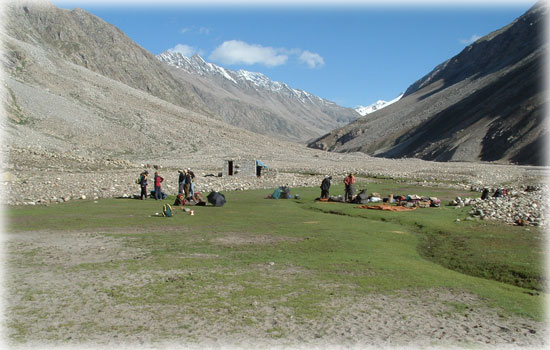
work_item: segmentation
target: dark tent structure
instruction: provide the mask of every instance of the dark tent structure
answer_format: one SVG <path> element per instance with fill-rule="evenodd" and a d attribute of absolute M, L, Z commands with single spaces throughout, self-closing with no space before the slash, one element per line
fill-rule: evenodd
<path fill-rule="evenodd" d="M 225 196 L 222 194 L 218 192 L 214 192 L 213 190 L 207 197 L 208 202 L 217 207 L 220 207 L 224 205 L 226 201 Z"/>

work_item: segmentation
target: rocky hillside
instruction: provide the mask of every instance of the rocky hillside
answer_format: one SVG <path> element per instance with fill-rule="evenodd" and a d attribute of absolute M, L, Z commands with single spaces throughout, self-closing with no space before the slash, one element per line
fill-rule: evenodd
<path fill-rule="evenodd" d="M 7 117 L 0 120 L 4 143 L 15 149 L 45 150 L 52 152 L 96 159 L 123 159 L 138 163 L 162 164 L 169 161 L 181 165 L 178 160 L 208 157 L 220 166 L 223 159 L 246 156 L 251 158 L 268 159 L 274 154 L 283 154 L 283 150 L 289 152 L 304 153 L 304 147 L 232 126 L 201 110 L 202 102 L 197 94 L 188 98 L 181 92 L 182 83 L 153 55 L 129 42 L 121 32 L 97 18 L 80 10 L 60 10 L 48 3 L 12 1 L 6 9 L 7 26 L 1 37 L 4 54 L 2 58 L 3 80 L 3 104 Z M 21 165 L 16 152 L 7 161 L 15 169 Z M 115 49 L 133 53 L 123 56 L 117 56 Z M 166 78 L 149 80 L 149 75 L 158 74 Z M 112 64 L 96 64 L 102 58 L 104 63 L 113 60 Z"/>
<path fill-rule="evenodd" d="M 427 160 L 450 161 L 492 161 L 539 165 L 545 163 L 544 143 L 548 130 L 544 122 L 545 88 L 542 79 L 544 75 L 544 54 L 547 48 L 544 38 L 544 19 L 547 13 L 547 5 L 539 3 L 522 16 L 507 26 L 476 41 L 454 57 L 438 66 L 431 72 L 410 86 L 401 100 L 379 111 L 339 129 L 333 131 L 309 144 L 313 148 L 339 152 L 361 151 L 371 155 L 394 158 L 415 157 Z"/>
<path fill-rule="evenodd" d="M 319 136 L 327 132 L 357 119 L 360 115 L 352 109 L 343 107 L 302 90 L 294 89 L 282 82 L 273 81 L 261 73 L 251 72 L 243 70 L 232 71 L 208 62 L 198 55 L 189 58 L 177 52 L 166 51 L 157 56 L 159 60 L 177 69 L 173 70 L 175 76 L 195 86 L 197 92 L 209 107 L 212 114 L 219 116 L 226 122 L 262 134 L 282 136 L 292 140 L 302 142 Z"/>
<path fill-rule="evenodd" d="M 56 60 L 65 60 L 99 74 L 177 105 L 196 111 L 205 113 L 204 103 L 192 92 L 192 86 L 174 78 L 158 60 L 155 56 L 135 43 L 116 27 L 81 9 L 67 10 L 57 8 L 47 0 L 11 0 L 5 7 L 5 33 L 11 38 L 35 50 L 39 50 L 56 57 Z M 5 52 L 12 64 L 24 67 L 30 58 L 24 50 L 12 44 L 6 43 Z M 22 68 L 15 72 L 22 76 L 26 73 Z M 25 78 L 32 79 L 28 74 Z"/>
<path fill-rule="evenodd" d="M 165 63 L 135 43 L 116 27 L 81 9 L 67 10 L 57 8 L 47 0 L 12 0 L 5 5 L 6 19 L 3 43 L 5 55 L 3 59 L 4 68 L 9 78 L 46 91 L 56 91 L 56 95 L 67 95 L 69 104 L 75 104 L 86 109 L 91 105 L 98 105 L 94 96 L 85 96 L 77 90 L 87 90 L 84 82 L 79 86 L 78 75 L 101 76 L 119 84 L 123 88 L 131 88 L 189 111 L 245 129 L 280 139 L 304 142 L 319 136 L 336 127 L 346 124 L 358 116 L 353 110 L 337 106 L 299 109 L 290 112 L 296 106 L 291 103 L 286 108 L 280 100 L 275 106 L 259 102 L 267 96 L 256 96 L 252 98 L 249 92 L 228 92 L 211 82 L 184 74 L 179 70 Z M 11 119 L 20 122 L 31 117 L 18 110 L 18 103 L 25 100 L 19 89 L 8 83 L 9 92 L 7 104 Z M 119 113 L 120 106 L 115 105 L 113 110 L 100 105 L 101 114 L 111 120 L 120 119 L 124 113 Z M 51 74 L 65 76 L 74 83 L 64 88 L 60 83 L 64 79 L 54 79 Z M 133 124 L 132 117 L 126 117 L 125 123 Z M 121 137 L 133 137 L 131 132 Z"/>

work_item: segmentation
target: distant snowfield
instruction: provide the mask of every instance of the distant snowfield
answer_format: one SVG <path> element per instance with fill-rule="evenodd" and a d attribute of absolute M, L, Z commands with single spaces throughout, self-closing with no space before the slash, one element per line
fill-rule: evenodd
<path fill-rule="evenodd" d="M 399 96 L 392 100 L 388 102 L 387 101 L 379 100 L 372 104 L 368 106 L 358 106 L 354 109 L 362 116 L 364 116 L 386 107 L 396 102 L 402 98 L 403 94 L 403 93 L 399 95 Z"/>

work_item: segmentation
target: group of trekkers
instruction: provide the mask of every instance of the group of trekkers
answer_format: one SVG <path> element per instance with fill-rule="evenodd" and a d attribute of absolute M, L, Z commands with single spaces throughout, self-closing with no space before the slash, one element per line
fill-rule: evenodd
<path fill-rule="evenodd" d="M 179 175 L 178 178 L 178 195 L 184 195 L 185 200 L 190 200 L 194 194 L 194 184 L 195 174 L 188 168 L 184 170 L 178 170 Z M 162 191 L 162 183 L 164 182 L 164 178 L 159 175 L 158 171 L 155 171 L 154 176 L 154 191 L 152 191 L 151 196 L 156 200 L 163 199 L 167 196 Z M 137 182 L 140 186 L 141 190 L 140 200 L 144 200 L 148 198 L 147 187 L 149 185 L 148 176 L 149 172 L 146 170 L 141 173 Z"/>
<path fill-rule="evenodd" d="M 148 170 L 141 173 L 137 182 L 140 186 L 141 190 L 140 198 L 143 200 L 148 198 L 147 190 L 147 186 L 149 185 L 149 177 L 148 179 L 149 174 Z M 157 170 L 154 174 L 154 187 L 155 189 L 151 196 L 154 196 L 155 200 L 162 199 L 162 193 L 161 188 L 164 178 L 158 174 Z"/>
<path fill-rule="evenodd" d="M 344 181 L 345 189 L 344 202 L 352 202 L 355 191 L 355 185 L 356 179 L 353 173 L 349 173 L 349 175 L 345 177 Z M 321 199 L 329 199 L 329 192 L 331 184 L 332 176 L 324 178 L 320 186 L 321 190 Z"/>
<path fill-rule="evenodd" d="M 329 197 L 329 191 L 331 184 L 332 176 L 328 176 L 322 180 L 321 186 L 321 197 L 317 199 L 323 202 L 341 202 L 362 204 L 356 208 L 374 209 L 398 211 L 406 210 L 402 208 L 395 208 L 392 204 L 409 209 L 416 209 L 416 207 L 439 207 L 441 202 L 440 198 L 412 195 L 405 196 L 390 194 L 387 198 L 382 198 L 379 193 L 374 192 L 369 195 L 364 187 L 356 196 L 355 193 L 355 185 L 356 179 L 353 173 L 349 173 L 343 180 L 345 187 L 345 193 L 343 199 L 341 195 Z M 382 205 L 371 205 L 369 203 L 382 203 Z"/>

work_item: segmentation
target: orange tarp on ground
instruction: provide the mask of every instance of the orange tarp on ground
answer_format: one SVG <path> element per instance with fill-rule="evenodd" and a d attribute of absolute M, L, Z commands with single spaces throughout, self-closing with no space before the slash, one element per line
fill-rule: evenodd
<path fill-rule="evenodd" d="M 381 204 L 383 205 L 364 205 L 358 206 L 355 208 L 368 209 L 382 210 L 393 211 L 406 211 L 415 210 L 416 208 L 417 207 L 406 208 L 408 207 L 398 206 L 393 206 L 385 204 Z"/>
<path fill-rule="evenodd" d="M 316 200 L 319 202 L 324 203 L 345 203 L 347 202 L 335 201 L 330 201 L 329 199 L 325 199 L 321 198 Z"/>

